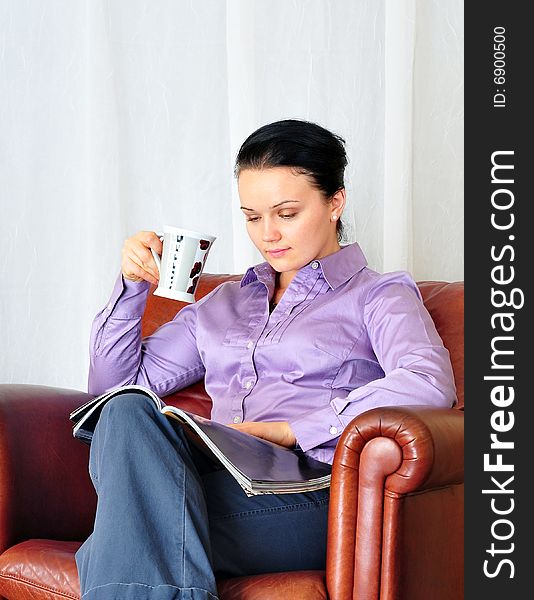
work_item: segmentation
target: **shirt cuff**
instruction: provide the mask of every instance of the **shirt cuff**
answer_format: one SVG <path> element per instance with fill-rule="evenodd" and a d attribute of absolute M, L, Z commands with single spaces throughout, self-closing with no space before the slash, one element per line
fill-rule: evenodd
<path fill-rule="evenodd" d="M 150 287 L 150 283 L 146 281 L 136 282 L 124 279 L 121 272 L 116 280 L 114 288 L 105 310 L 109 317 L 124 319 L 137 319 L 143 316 Z"/>
<path fill-rule="evenodd" d="M 344 429 L 344 426 L 335 410 L 330 406 L 307 413 L 299 418 L 288 421 L 294 433 L 298 444 L 304 452 L 311 449 L 322 445 L 339 437 Z"/>

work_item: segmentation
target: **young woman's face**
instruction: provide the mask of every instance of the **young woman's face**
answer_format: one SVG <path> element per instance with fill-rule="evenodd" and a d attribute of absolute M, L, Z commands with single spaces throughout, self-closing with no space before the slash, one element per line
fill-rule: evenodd
<path fill-rule="evenodd" d="M 238 187 L 242 210 L 245 216 L 248 234 L 262 255 L 276 271 L 283 274 L 286 286 L 298 270 L 313 260 L 324 257 L 340 249 L 336 231 L 336 220 L 332 220 L 333 215 L 340 217 L 345 201 L 345 190 L 335 193 L 331 203 L 326 203 L 321 192 L 314 187 L 307 176 L 294 173 L 290 167 L 277 167 L 261 170 L 245 169 L 239 174 Z"/>

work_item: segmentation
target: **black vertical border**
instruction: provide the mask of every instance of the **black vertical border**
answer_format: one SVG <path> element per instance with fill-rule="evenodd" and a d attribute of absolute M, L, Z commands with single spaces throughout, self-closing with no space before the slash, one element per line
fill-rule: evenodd
<path fill-rule="evenodd" d="M 528 90 L 534 79 L 532 68 L 534 28 L 526 13 L 527 3 L 515 1 L 465 2 L 465 276 L 465 420 L 466 428 L 465 599 L 508 600 L 530 596 L 534 538 L 532 534 L 534 503 L 528 487 L 534 468 L 534 422 L 532 417 L 534 370 L 533 328 L 531 319 L 534 235 L 530 205 L 534 203 L 530 180 L 534 171 L 532 147 L 534 132 L 532 115 L 534 104 Z M 494 82 L 494 42 L 495 28 L 505 28 L 505 83 Z M 496 184 L 491 181 L 492 153 L 513 150 L 513 154 L 496 158 L 502 164 L 513 164 L 513 184 Z M 500 349 L 512 350 L 514 354 L 500 355 L 499 364 L 506 362 L 514 368 L 492 370 L 492 340 L 497 336 L 509 336 L 513 338 L 497 342 Z M 513 442 L 514 448 L 491 450 L 492 416 L 497 423 L 513 426 L 509 431 L 498 433 L 499 440 Z M 507 407 L 497 407 L 491 400 L 492 389 L 504 384 L 507 398 L 511 397 L 510 386 L 514 391 L 514 401 Z M 494 464 L 500 452 L 504 463 L 513 465 L 513 472 L 491 472 L 484 469 L 484 456 L 489 453 Z M 524 293 L 524 307 L 494 307 L 491 288 L 500 290 L 518 306 Z M 507 211 L 492 207 L 492 195 L 498 187 L 510 190 L 497 195 L 501 204 L 513 194 L 513 204 Z M 492 316 L 505 312 L 514 315 L 503 320 L 514 329 L 505 333 Z M 505 225 L 513 215 L 514 225 L 504 231 L 491 225 L 492 212 Z M 514 276 L 510 283 L 495 285 L 491 271 L 500 265 L 502 279 Z M 496 488 L 492 475 L 509 493 L 482 493 Z M 486 376 L 513 375 L 513 381 L 484 380 Z M 507 514 L 496 514 L 494 510 L 511 511 Z M 491 577 L 484 573 L 484 561 L 488 561 L 486 568 Z M 512 476 L 514 480 L 504 487 L 506 480 Z M 498 417 L 496 411 L 504 411 L 499 422 Z M 497 552 L 491 554 L 492 542 Z"/>

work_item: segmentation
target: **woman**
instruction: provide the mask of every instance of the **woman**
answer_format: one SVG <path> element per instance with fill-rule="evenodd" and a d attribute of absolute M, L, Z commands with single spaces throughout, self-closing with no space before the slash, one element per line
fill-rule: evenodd
<path fill-rule="evenodd" d="M 96 316 L 92 329 L 89 391 L 95 395 L 129 382 L 144 385 L 163 396 L 203 378 L 213 403 L 212 419 L 288 447 L 300 446 L 308 455 L 332 463 L 335 446 L 344 427 L 358 414 L 372 407 L 407 404 L 454 405 L 455 391 L 450 359 L 410 276 L 403 272 L 380 274 L 369 269 L 357 243 L 340 247 L 341 217 L 346 199 L 343 176 L 347 162 L 343 139 L 314 123 L 287 119 L 261 127 L 244 141 L 236 160 L 239 195 L 249 237 L 267 261 L 248 270 L 241 282 L 225 282 L 199 301 L 182 309 L 173 320 L 141 341 L 140 324 L 150 284 L 157 283 L 158 273 L 149 248 L 161 254 L 161 243 L 154 232 L 140 232 L 127 240 L 123 246 L 121 272 L 108 306 Z M 115 397 L 103 410 L 91 444 L 90 473 L 99 497 L 94 531 L 76 555 L 83 597 L 87 599 L 217 599 L 216 577 L 325 567 L 328 489 L 312 493 L 247 497 L 226 470 L 213 470 L 173 424 L 155 410 L 150 400 L 140 395 Z"/>

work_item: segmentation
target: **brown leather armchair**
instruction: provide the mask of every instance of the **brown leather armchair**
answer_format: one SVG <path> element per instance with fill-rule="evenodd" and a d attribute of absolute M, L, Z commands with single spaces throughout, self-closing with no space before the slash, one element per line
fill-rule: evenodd
<path fill-rule="evenodd" d="M 463 289 L 463 282 L 419 281 L 424 301 L 452 358 L 459 402 L 455 409 L 408 407 L 373 409 L 356 417 L 344 432 L 338 444 L 333 465 L 326 571 L 286 572 L 218 581 L 221 600 L 458 600 L 463 598 Z M 0 388 L 0 595 L 8 600 L 27 599 L 46 600 L 79 599 L 79 585 L 73 554 L 92 529 L 96 498 L 87 470 L 88 448 L 73 438 L 68 413 L 87 399 L 85 392 L 43 386 L 2 384 Z M 144 336 L 175 315 L 177 302 L 150 295 L 143 321 Z M 201 383 L 164 399 L 207 416 L 210 411 L 210 402 Z M 239 280 L 239 276 L 204 274 L 197 299 L 224 280 Z"/>

